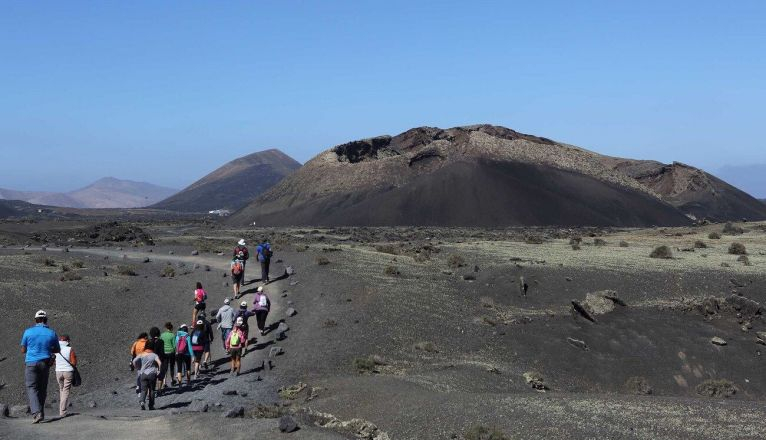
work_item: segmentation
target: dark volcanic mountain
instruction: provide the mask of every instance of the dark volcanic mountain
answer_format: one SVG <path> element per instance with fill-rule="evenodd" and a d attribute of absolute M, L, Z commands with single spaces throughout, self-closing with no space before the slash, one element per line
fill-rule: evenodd
<path fill-rule="evenodd" d="M 0 199 L 25 201 L 34 204 L 60 207 L 81 208 L 132 208 L 148 206 L 177 192 L 177 190 L 148 183 L 105 177 L 83 188 L 65 193 L 17 191 L 0 189 Z"/>
<path fill-rule="evenodd" d="M 301 164 L 277 149 L 270 149 L 245 156 L 234 160 L 217 169 L 178 193 L 152 206 L 153 208 L 184 212 L 206 212 L 210 210 L 220 209 L 237 210 L 249 204 L 259 195 L 279 182 L 286 176 L 302 166 Z"/>
<path fill-rule="evenodd" d="M 393 137 L 384 136 L 347 143 L 325 151 L 234 215 L 231 220 L 235 224 L 332 226 L 337 225 L 383 226 L 397 225 L 481 226 L 486 227 L 521 225 L 604 225 L 625 226 L 686 225 L 690 220 L 639 182 L 605 164 L 604 156 L 576 147 L 490 125 L 478 125 L 445 129 L 426 127 L 416 128 Z"/>
<path fill-rule="evenodd" d="M 757 220 L 766 219 L 766 207 L 755 198 L 718 178 L 700 169 L 676 162 L 672 164 L 664 164 L 660 162 L 624 159 L 611 159 L 613 168 L 633 178 L 656 193 L 664 200 L 676 207 L 684 213 L 695 218 L 716 221 L 738 220 L 742 219 Z"/>

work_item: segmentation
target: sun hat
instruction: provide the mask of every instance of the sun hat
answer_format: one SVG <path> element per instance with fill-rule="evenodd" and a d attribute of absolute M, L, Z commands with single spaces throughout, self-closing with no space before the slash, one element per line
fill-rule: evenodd
<path fill-rule="evenodd" d="M 240 303 L 240 307 L 246 308 L 247 306 L 247 302 L 245 301 L 243 301 Z"/>
<path fill-rule="evenodd" d="M 181 324 L 179 327 L 179 329 L 184 329 L 184 328 L 188 329 L 188 328 L 187 324 Z"/>
<path fill-rule="evenodd" d="M 47 318 L 47 313 L 43 310 L 38 310 L 35 315 L 35 318 Z"/>
<path fill-rule="evenodd" d="M 263 286 L 258 286 L 257 288 L 257 292 L 262 292 L 264 290 Z"/>
<path fill-rule="evenodd" d="M 246 244 L 245 240 L 244 239 L 240 239 L 238 242 L 238 245 L 243 246 L 247 245 Z"/>
<path fill-rule="evenodd" d="M 231 299 L 227 297 L 227 298 L 224 299 L 224 304 L 226 304 L 226 305 L 230 304 L 231 300 Z"/>

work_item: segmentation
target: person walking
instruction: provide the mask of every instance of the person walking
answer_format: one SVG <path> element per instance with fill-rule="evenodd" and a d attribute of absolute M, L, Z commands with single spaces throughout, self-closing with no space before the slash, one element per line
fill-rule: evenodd
<path fill-rule="evenodd" d="M 205 312 L 199 312 L 198 317 L 203 323 L 204 330 L 206 337 L 203 349 L 202 363 L 204 371 L 207 371 L 209 364 L 211 360 L 211 344 L 214 339 L 214 334 L 212 328 L 212 326 L 208 320 Z"/>
<path fill-rule="evenodd" d="M 196 322 L 198 313 L 205 310 L 206 308 L 207 293 L 203 288 L 201 282 L 196 282 L 196 288 L 194 294 L 194 306 L 192 319 L 192 323 Z"/>
<path fill-rule="evenodd" d="M 146 344 L 148 340 L 148 332 L 141 332 L 138 336 L 136 340 L 132 345 L 130 351 L 131 355 L 130 366 L 131 371 L 135 371 L 133 360 L 143 352 L 145 348 Z M 136 385 L 135 390 L 136 394 L 140 393 L 140 378 L 138 374 L 136 376 Z"/>
<path fill-rule="evenodd" d="M 245 277 L 245 271 L 247 262 L 249 258 L 249 251 L 246 245 L 244 238 L 239 240 L 236 246 L 233 251 L 233 259 L 241 261 L 242 265 L 242 277 L 241 281 L 242 285 L 247 284 Z"/>
<path fill-rule="evenodd" d="M 224 305 L 220 308 L 218 310 L 215 318 L 218 323 L 218 327 L 221 331 L 222 342 L 224 345 L 224 349 L 226 349 L 226 342 L 229 332 L 231 332 L 234 325 L 235 313 L 233 309 L 230 305 L 230 298 L 224 298 Z"/>
<path fill-rule="evenodd" d="M 47 314 L 44 310 L 39 310 L 34 314 L 35 325 L 25 330 L 21 340 L 21 351 L 25 356 L 25 383 L 30 410 L 33 415 L 33 423 L 38 423 L 44 419 L 44 409 L 51 366 L 53 362 L 53 355 L 60 351 L 59 339 L 55 332 L 47 326 L 48 319 Z"/>
<path fill-rule="evenodd" d="M 265 335 L 265 324 L 270 308 L 270 300 L 266 294 L 263 286 L 259 286 L 254 297 L 254 309 L 258 329 L 259 329 L 261 336 Z"/>
<path fill-rule="evenodd" d="M 225 349 L 229 353 L 231 360 L 231 370 L 230 374 L 233 376 L 238 376 L 240 372 L 242 351 L 246 340 L 246 337 L 241 328 L 243 324 L 243 320 L 242 317 L 238 317 L 235 322 L 234 328 L 229 332 L 224 342 Z"/>
<path fill-rule="evenodd" d="M 231 278 L 233 287 L 234 297 L 237 300 L 240 296 L 241 285 L 243 284 L 244 276 L 244 262 L 235 258 L 232 261 L 230 265 Z"/>
<path fill-rule="evenodd" d="M 193 355 L 193 370 L 194 380 L 198 379 L 199 372 L 205 345 L 208 343 L 207 338 L 207 333 L 205 330 L 204 321 L 198 320 L 196 323 L 191 335 L 191 340 Z"/>
<path fill-rule="evenodd" d="M 191 380 L 191 361 L 193 354 L 190 335 L 188 333 L 188 326 L 185 324 L 181 324 L 175 338 L 177 372 L 177 382 L 179 386 L 182 384 L 182 380 L 185 375 L 186 379 L 186 384 L 190 386 Z"/>
<path fill-rule="evenodd" d="M 250 317 L 255 315 L 255 312 L 248 310 L 246 301 L 242 301 L 240 304 L 240 307 L 236 314 L 236 319 L 242 318 L 242 324 L 240 328 L 244 336 L 244 341 L 242 353 L 243 357 L 246 353 L 249 341 L 248 342 L 249 332 L 249 326 L 248 321 Z"/>
<path fill-rule="evenodd" d="M 55 357 L 56 366 L 55 367 L 57 381 L 59 388 L 59 417 L 66 417 L 69 403 L 69 395 L 73 384 L 75 368 L 77 364 L 77 359 L 74 351 L 71 346 L 71 341 L 69 335 L 63 335 L 59 337 L 59 346 L 60 350 Z"/>
<path fill-rule="evenodd" d="M 165 354 L 164 347 L 164 343 L 160 337 L 161 335 L 160 329 L 156 327 L 152 327 L 149 332 L 149 338 L 147 345 L 152 345 L 152 350 L 157 356 L 161 361 Z M 160 377 L 161 369 L 157 371 L 156 378 L 157 382 L 152 389 L 156 396 L 158 395 L 160 388 Z"/>
<path fill-rule="evenodd" d="M 142 411 L 146 409 L 145 404 L 148 396 L 149 404 L 149 410 L 154 410 L 155 398 L 154 390 L 157 380 L 157 376 L 161 367 L 161 361 L 158 355 L 154 352 L 157 347 L 159 339 L 148 341 L 145 346 L 145 350 L 133 360 L 133 365 L 138 371 L 140 382 L 140 396 L 139 403 Z"/>
<path fill-rule="evenodd" d="M 168 322 L 164 324 L 165 330 L 160 334 L 160 338 L 163 344 L 164 355 L 160 357 L 162 363 L 159 376 L 158 375 L 159 385 L 159 391 L 162 391 L 166 386 L 167 378 L 169 378 L 171 385 L 175 385 L 176 356 L 175 335 L 173 332 L 173 326 L 171 322 Z"/>
<path fill-rule="evenodd" d="M 270 261 L 273 254 L 271 246 L 267 238 L 264 238 L 260 244 L 256 247 L 257 257 L 260 263 L 261 267 L 261 281 L 265 284 L 270 282 L 269 275 L 269 271 Z"/>

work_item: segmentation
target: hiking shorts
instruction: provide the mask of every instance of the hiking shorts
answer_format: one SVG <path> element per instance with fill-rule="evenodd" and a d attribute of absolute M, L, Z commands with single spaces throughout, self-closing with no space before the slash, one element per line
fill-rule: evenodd
<path fill-rule="evenodd" d="M 204 302 L 200 303 L 196 303 L 194 308 L 199 311 L 204 311 L 206 308 L 206 303 Z"/>
<path fill-rule="evenodd" d="M 195 350 L 193 351 L 194 355 L 194 359 L 196 363 L 202 362 L 201 361 L 204 351 L 200 350 Z"/>
<path fill-rule="evenodd" d="M 243 280 L 243 274 L 241 273 L 239 274 L 233 274 L 231 275 L 232 283 L 237 284 L 241 284 Z"/>
<path fill-rule="evenodd" d="M 232 348 L 229 350 L 231 358 L 240 358 L 242 354 L 242 349 L 241 347 L 239 348 Z"/>
<path fill-rule="evenodd" d="M 176 354 L 176 359 L 177 373 L 180 374 L 189 373 L 191 369 L 191 357 L 187 354 Z"/>

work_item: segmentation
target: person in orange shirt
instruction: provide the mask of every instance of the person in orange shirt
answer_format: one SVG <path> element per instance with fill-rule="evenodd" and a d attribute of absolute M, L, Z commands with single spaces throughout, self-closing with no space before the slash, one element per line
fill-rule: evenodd
<path fill-rule="evenodd" d="M 138 355 L 142 354 L 145 350 L 146 344 L 148 340 L 148 332 L 141 332 L 138 336 L 135 342 L 132 344 L 130 354 L 131 352 L 130 370 L 134 371 L 134 366 L 133 361 Z M 140 376 L 137 375 L 136 384 L 136 394 L 140 393 Z"/>

